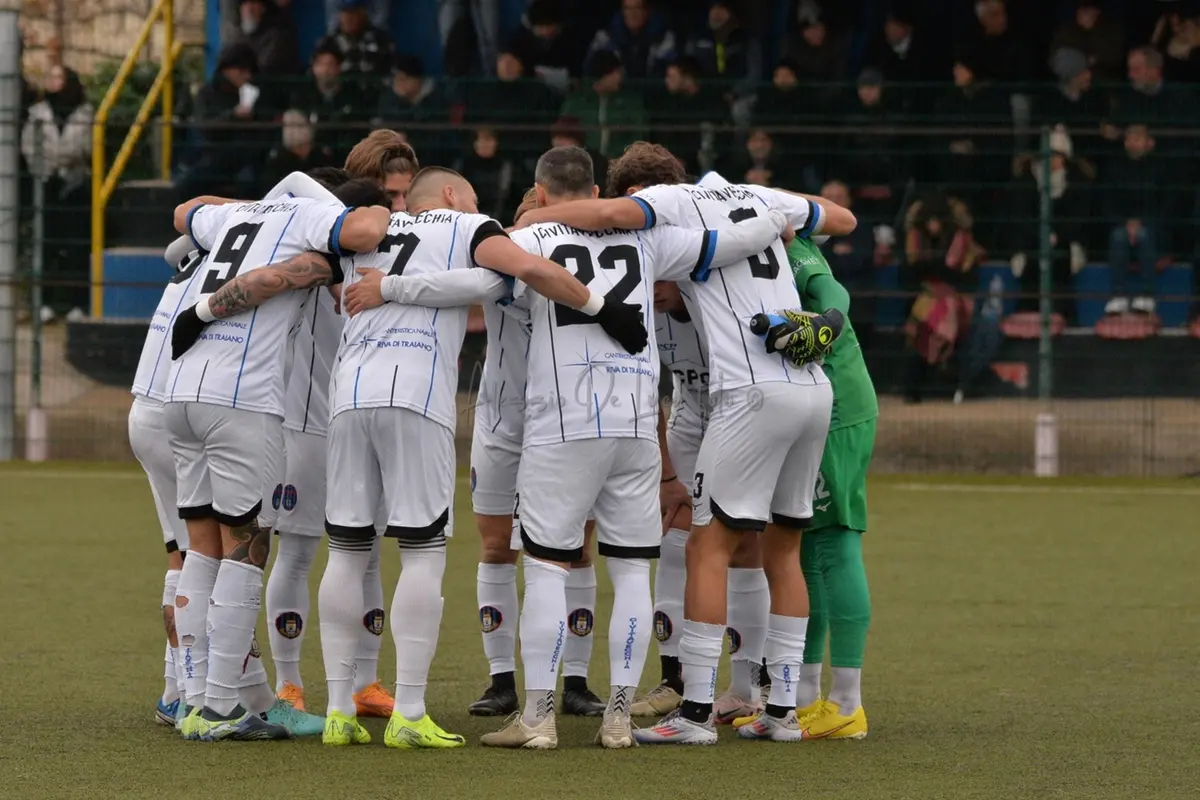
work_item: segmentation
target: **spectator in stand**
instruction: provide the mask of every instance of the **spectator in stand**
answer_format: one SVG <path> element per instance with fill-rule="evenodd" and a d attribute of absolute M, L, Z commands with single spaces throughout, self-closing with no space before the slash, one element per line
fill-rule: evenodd
<path fill-rule="evenodd" d="M 890 88 L 884 89 L 882 73 L 869 67 L 860 74 L 856 88 L 840 118 L 848 129 L 838 140 L 841 158 L 836 160 L 838 174 L 848 182 L 858 203 L 858 217 L 868 222 L 879 223 L 893 220 L 898 210 L 894 205 L 909 176 L 909 170 L 904 152 L 904 141 L 891 132 L 895 124 L 895 105 L 889 100 Z"/>
<path fill-rule="evenodd" d="M 46 72 L 42 99 L 31 106 L 20 137 L 21 150 L 30 173 L 45 181 L 43 256 L 46 274 L 52 282 L 66 280 L 77 282 L 71 286 L 52 285 L 47 288 L 41 313 L 43 321 L 50 321 L 57 313 L 66 312 L 71 320 L 81 317 L 88 301 L 87 278 L 90 232 L 92 128 L 94 114 L 78 74 L 57 63 Z"/>
<path fill-rule="evenodd" d="M 282 143 L 272 148 L 268 155 L 260 185 L 262 195 L 293 171 L 306 172 L 314 167 L 330 166 L 334 163 L 329 150 L 316 146 L 314 130 L 305 113 L 292 109 L 285 112 L 282 117 Z"/>
<path fill-rule="evenodd" d="M 587 150 L 593 161 L 594 174 L 599 185 L 605 186 L 609 160 L 598 152 L 587 148 L 586 143 L 586 137 L 577 119 L 565 117 L 556 121 L 551 130 L 551 148 L 576 146 Z"/>
<path fill-rule="evenodd" d="M 798 77 L 807 84 L 828 84 L 843 80 L 846 75 L 849 41 L 849 36 L 846 32 L 831 30 L 829 24 L 822 18 L 802 26 L 789 36 L 783 53 L 795 66 Z M 813 86 L 817 92 L 827 97 L 833 97 L 837 89 L 827 86 Z"/>
<path fill-rule="evenodd" d="M 699 175 L 702 171 L 702 162 L 707 163 L 712 152 L 716 150 L 714 129 L 727 121 L 728 111 L 719 93 L 709 88 L 701 79 L 699 64 L 690 56 L 679 56 L 667 68 L 662 87 L 651 94 L 649 103 L 652 140 L 666 147 L 682 161 L 689 173 Z M 685 131 L 677 128 L 682 125 L 689 126 Z"/>
<path fill-rule="evenodd" d="M 1051 158 L 1048 172 L 1041 158 L 1026 153 L 1016 160 L 1014 173 L 1018 183 L 1013 187 L 1009 229 L 1016 248 L 1009 262 L 1020 286 L 1019 310 L 1036 311 L 1039 305 L 1040 276 L 1038 262 L 1041 241 L 1038 209 L 1043 190 L 1048 186 L 1050 195 L 1052 227 L 1050 244 L 1053 249 L 1052 276 L 1053 310 L 1070 320 L 1074 313 L 1071 277 L 1087 264 L 1089 255 L 1097 252 L 1098 241 L 1092 226 L 1095 167 L 1090 161 L 1076 157 L 1074 145 L 1066 128 L 1059 124 L 1052 132 L 1050 138 Z"/>
<path fill-rule="evenodd" d="M 258 187 L 257 166 L 269 145 L 260 132 L 248 124 L 262 119 L 252 99 L 253 92 L 242 89 L 250 84 L 257 66 L 257 55 L 246 43 L 235 43 L 222 48 L 213 77 L 196 93 L 190 122 L 198 124 L 192 130 L 200 154 L 196 162 L 185 168 L 176 182 L 176 188 L 184 199 L 203 194 L 212 194 L 239 197 L 252 197 Z"/>
<path fill-rule="evenodd" d="M 453 162 L 453 169 L 463 175 L 470 176 L 471 185 L 475 189 L 479 213 L 498 219 L 511 219 L 526 186 L 529 182 L 520 167 L 519 159 L 501 152 L 498 138 L 493 130 L 486 128 L 480 128 L 475 131 L 472 143 L 468 151 Z"/>
<path fill-rule="evenodd" d="M 477 71 L 488 77 L 493 77 L 492 68 L 499 54 L 501 13 L 499 0 L 437 0 L 439 29 L 443 52 L 445 71 L 448 75 L 458 77 L 470 75 Z"/>
<path fill-rule="evenodd" d="M 953 66 L 954 89 L 942 97 L 936 107 L 936 117 L 941 124 L 962 128 L 961 132 L 945 137 L 945 150 L 925 166 L 925 174 L 936 176 L 939 181 L 951 185 L 962 200 L 982 213 L 987 212 L 985 198 L 1010 176 L 1011 137 L 995 137 L 968 130 L 973 126 L 999 127 L 1012 126 L 1012 112 L 1006 93 L 977 78 L 973 63 L 964 55 Z"/>
<path fill-rule="evenodd" d="M 1102 82 L 1115 81 L 1120 78 L 1125 51 L 1124 45 L 1125 35 L 1121 21 L 1113 18 L 1102 10 L 1100 0 L 1078 0 L 1073 18 L 1061 26 L 1054 35 L 1050 48 L 1051 54 L 1065 48 L 1083 53 L 1087 59 L 1086 63 L 1093 76 Z"/>
<path fill-rule="evenodd" d="M 850 235 L 831 238 L 820 247 L 833 272 L 851 296 L 850 317 L 861 346 L 865 349 L 869 347 L 875 325 L 875 298 L 872 294 L 876 288 L 875 268 L 891 262 L 891 250 L 877 243 L 873 226 L 860 223 Z M 831 180 L 821 188 L 820 196 L 847 209 L 852 209 L 853 199 L 847 184 L 839 180 Z"/>
<path fill-rule="evenodd" d="M 669 29 L 660 15 L 652 8 L 650 0 L 622 0 L 620 11 L 614 14 L 608 28 L 597 31 L 591 45 L 586 66 L 601 52 L 615 53 L 619 57 L 628 78 L 637 79 L 660 77 L 676 54 L 676 42 L 674 33 Z"/>
<path fill-rule="evenodd" d="M 607 158 L 619 156 L 629 144 L 644 139 L 647 126 L 647 117 L 641 93 L 623 88 L 624 74 L 619 57 L 612 51 L 599 51 L 592 56 L 584 82 L 592 81 L 591 85 L 579 89 L 568 96 L 562 108 L 561 116 L 578 118 L 586 131 L 588 147 L 598 151 Z"/>
<path fill-rule="evenodd" d="M 1112 122 L 1118 125 L 1141 123 L 1157 127 L 1187 126 L 1196 113 L 1192 105 L 1192 93 L 1166 82 L 1163 75 L 1164 63 L 1161 53 L 1150 47 L 1139 47 L 1130 52 L 1127 59 L 1129 85 L 1116 93 L 1112 103 Z M 1107 138 L 1118 141 L 1121 137 L 1121 131 L 1109 125 L 1104 132 Z"/>
<path fill-rule="evenodd" d="M 525 15 L 525 22 L 512 38 L 508 49 L 520 60 L 526 73 L 534 75 L 560 94 L 566 94 L 571 79 L 580 77 L 582 62 L 582 47 L 572 34 L 564 28 L 561 8 L 557 0 L 533 0 Z"/>
<path fill-rule="evenodd" d="M 1196 16 L 1196 10 L 1194 6 L 1190 10 L 1190 15 L 1186 15 L 1175 10 L 1162 16 L 1157 24 L 1150 44 L 1164 54 L 1164 69 L 1166 77 L 1174 83 L 1200 83 L 1200 20 Z"/>
<path fill-rule="evenodd" d="M 716 0 L 709 8 L 707 29 L 691 38 L 687 46 L 687 52 L 698 60 L 707 76 L 720 80 L 729 100 L 734 104 L 735 119 L 748 119 L 754 94 L 762 80 L 763 56 L 761 44 L 755 36 L 742 25 L 737 0 Z"/>
<path fill-rule="evenodd" d="M 761 128 L 751 130 L 745 141 L 743 150 L 727 159 L 728 167 L 722 167 L 721 172 L 734 177 L 735 181 L 762 186 L 792 189 L 797 185 L 797 170 L 799 166 L 776 146 L 770 134 Z"/>
<path fill-rule="evenodd" d="M 523 158 L 541 153 L 540 145 L 551 122 L 557 114 L 560 102 L 555 93 L 543 82 L 526 77 L 522 63 L 515 54 L 506 50 L 497 57 L 495 82 L 473 82 L 466 87 L 465 119 L 471 126 L 489 126 L 500 130 L 502 135 L 511 135 L 502 125 L 522 125 L 524 130 L 511 132 L 512 151 L 520 153 Z M 527 130 L 531 124 L 535 130 Z"/>
<path fill-rule="evenodd" d="M 422 62 L 414 56 L 398 55 L 390 84 L 382 91 L 372 122 L 372 127 L 393 129 L 404 132 L 407 142 L 431 164 L 443 163 L 443 158 L 454 154 L 442 152 L 446 134 L 442 125 L 434 126 L 448 121 L 448 108 L 434 80 L 425 76 Z"/>
<path fill-rule="evenodd" d="M 289 9 L 277 7 L 271 0 L 240 0 L 238 8 L 240 25 L 238 40 L 250 46 L 257 55 L 257 74 L 263 94 L 262 101 L 264 108 L 281 109 L 290 91 L 287 80 L 300 74 L 302 70 L 297 30 Z"/>
<path fill-rule="evenodd" d="M 1112 272 L 1113 297 L 1106 306 L 1106 313 L 1124 313 L 1129 310 L 1145 313 L 1154 312 L 1155 279 L 1159 257 L 1167 251 L 1163 239 L 1167 223 L 1172 213 L 1169 201 L 1172 180 L 1168 165 L 1156 151 L 1156 144 L 1146 125 L 1134 124 L 1127 127 L 1124 136 L 1124 157 L 1112 162 L 1107 180 L 1108 219 L 1116 222 L 1109 237 L 1109 265 Z M 1131 276 L 1131 264 L 1136 262 L 1136 268 Z"/>
<path fill-rule="evenodd" d="M 1034 73 L 1034 63 L 1026 36 L 1010 29 L 1007 8 L 1004 0 L 979 0 L 975 7 L 979 24 L 978 29 L 958 43 L 957 60 L 967 59 L 971 62 L 981 81 L 992 81 L 1002 83 L 1017 83 L 1031 80 Z"/>
<path fill-rule="evenodd" d="M 367 16 L 368 0 L 338 0 L 337 27 L 317 44 L 317 49 L 335 52 L 339 56 L 341 71 L 347 78 L 358 79 L 373 89 L 379 79 L 386 78 L 390 72 L 395 56 L 394 46 L 391 38 L 383 28 L 372 23 Z"/>
<path fill-rule="evenodd" d="M 342 55 L 330 41 L 323 41 L 312 56 L 310 81 L 294 94 L 290 106 L 304 113 L 317 130 L 317 141 L 320 146 L 328 149 L 337 163 L 342 161 L 356 142 L 366 133 L 365 126 L 354 126 L 350 124 L 367 120 L 367 100 L 359 83 L 344 80 L 341 66 L 343 62 Z"/>
<path fill-rule="evenodd" d="M 1107 109 L 1105 100 L 1093 86 L 1094 76 L 1087 57 L 1082 51 L 1066 47 L 1055 50 L 1050 60 L 1050 67 L 1057 79 L 1057 86 L 1043 94 L 1039 102 L 1035 103 L 1036 120 L 1041 124 L 1064 125 L 1069 132 L 1090 131 L 1095 130 L 1097 122 L 1103 119 Z"/>
<path fill-rule="evenodd" d="M 870 43 L 867 64 L 880 72 L 889 85 L 889 91 L 893 94 L 898 110 L 909 112 L 928 112 L 936 101 L 934 94 L 925 87 L 907 85 L 933 81 L 933 75 L 930 70 L 931 57 L 921 31 L 917 29 L 911 12 L 897 6 L 887 14 L 881 33 Z"/>
<path fill-rule="evenodd" d="M 389 0 L 363 0 L 363 6 L 367 11 L 372 26 L 380 30 L 386 31 L 389 27 L 389 16 L 390 4 Z M 336 34 L 342 21 L 342 13 L 344 9 L 343 0 L 325 0 L 325 6 L 327 29 L 330 34 Z M 293 0 L 285 0 L 289 5 Z"/>

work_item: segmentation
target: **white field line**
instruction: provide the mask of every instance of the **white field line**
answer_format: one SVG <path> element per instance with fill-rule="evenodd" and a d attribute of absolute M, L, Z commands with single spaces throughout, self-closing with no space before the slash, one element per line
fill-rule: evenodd
<path fill-rule="evenodd" d="M 1166 487 L 1106 486 L 1074 486 L 994 484 L 900 483 L 898 484 L 884 484 L 876 489 L 894 489 L 902 491 L 921 492 L 1016 494 L 1064 494 L 1087 495 L 1143 495 L 1166 496 L 1200 496 L 1200 488 L 1183 487 L 1175 488 Z"/>

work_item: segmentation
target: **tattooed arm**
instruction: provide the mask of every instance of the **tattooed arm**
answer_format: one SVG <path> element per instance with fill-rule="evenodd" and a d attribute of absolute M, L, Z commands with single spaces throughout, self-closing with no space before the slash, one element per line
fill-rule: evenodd
<path fill-rule="evenodd" d="M 335 257 L 328 257 L 321 253 L 306 252 L 282 262 L 247 272 L 226 283 L 207 298 L 208 311 L 214 319 L 223 319 L 261 305 L 270 299 L 286 291 L 306 289 L 341 282 L 341 271 Z"/>
<path fill-rule="evenodd" d="M 172 359 L 179 359 L 201 336 L 207 324 L 217 319 L 226 318 L 259 306 L 285 291 L 299 290 L 342 282 L 342 274 L 337 258 L 320 253 L 306 252 L 285 261 L 245 273 L 226 283 L 215 292 L 182 312 L 176 317 L 172 329 Z"/>

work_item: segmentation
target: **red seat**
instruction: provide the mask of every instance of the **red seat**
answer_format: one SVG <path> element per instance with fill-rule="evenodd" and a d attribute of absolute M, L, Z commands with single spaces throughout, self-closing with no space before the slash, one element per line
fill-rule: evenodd
<path fill-rule="evenodd" d="M 1192 320 L 1188 330 L 1191 337 L 1200 339 L 1200 316 L 1199 316 Z"/>
<path fill-rule="evenodd" d="M 1108 339 L 1133 340 L 1145 339 L 1155 335 L 1161 326 L 1161 322 L 1156 315 L 1151 315 L 1130 313 L 1104 316 L 1097 324 L 1095 330 L 1098 337 Z"/>
<path fill-rule="evenodd" d="M 1003 319 L 1001 328 L 1006 337 L 1017 339 L 1039 339 L 1041 334 L 1041 314 L 1037 312 L 1017 312 Z M 1061 314 L 1053 313 L 1050 318 L 1050 330 L 1052 336 L 1060 336 L 1066 327 L 1065 319 Z"/>

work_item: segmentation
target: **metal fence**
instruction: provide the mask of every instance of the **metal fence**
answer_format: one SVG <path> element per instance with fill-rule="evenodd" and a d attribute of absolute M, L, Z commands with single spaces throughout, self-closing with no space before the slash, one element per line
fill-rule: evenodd
<path fill-rule="evenodd" d="M 861 222 L 855 237 L 826 245 L 828 259 L 853 296 L 852 314 L 883 405 L 875 467 L 887 471 L 1172 475 L 1200 474 L 1200 327 L 1194 322 L 1197 201 L 1192 138 L 1186 129 L 1153 128 L 1150 153 L 1132 156 L 1149 145 L 1101 130 L 1100 118 L 1060 131 L 1033 118 L 946 120 L 932 111 L 870 122 L 826 110 L 816 117 L 802 109 L 763 124 L 730 116 L 708 122 L 670 111 L 644 123 L 601 125 L 544 118 L 475 119 L 469 103 L 447 104 L 438 119 L 324 119 L 307 113 L 287 133 L 277 119 L 210 124 L 177 114 L 173 183 L 156 182 L 158 136 L 147 136 L 107 209 L 101 317 L 91 318 L 87 170 L 80 185 L 70 169 L 39 169 L 49 138 L 38 135 L 29 109 L 7 101 L 18 90 L 15 62 L 0 69 L 0 107 L 6 115 L 0 146 L 0 454 L 0 458 L 129 459 L 125 430 L 131 379 L 149 314 L 168 273 L 159 253 L 171 236 L 169 208 L 184 196 L 204 192 L 258 197 L 281 171 L 340 160 L 348 146 L 375 124 L 404 130 L 425 162 L 460 168 L 475 184 L 483 211 L 507 220 L 531 178 L 534 159 L 549 144 L 580 137 L 602 163 L 626 139 L 647 137 L 668 144 L 695 173 L 716 168 L 731 180 L 768 183 L 850 202 Z M 463 351 L 460 438 L 470 436 L 472 384 L 483 349 L 478 331 Z M 1112 297 L 1153 298 L 1154 313 L 1105 314 Z M 924 316 L 947 346 L 922 355 L 913 322 Z M 114 117 L 106 141 L 119 145 L 131 120 Z M 928 321 L 930 301 L 945 315 Z M 1156 171 L 1137 171 L 1147 157 Z"/>

